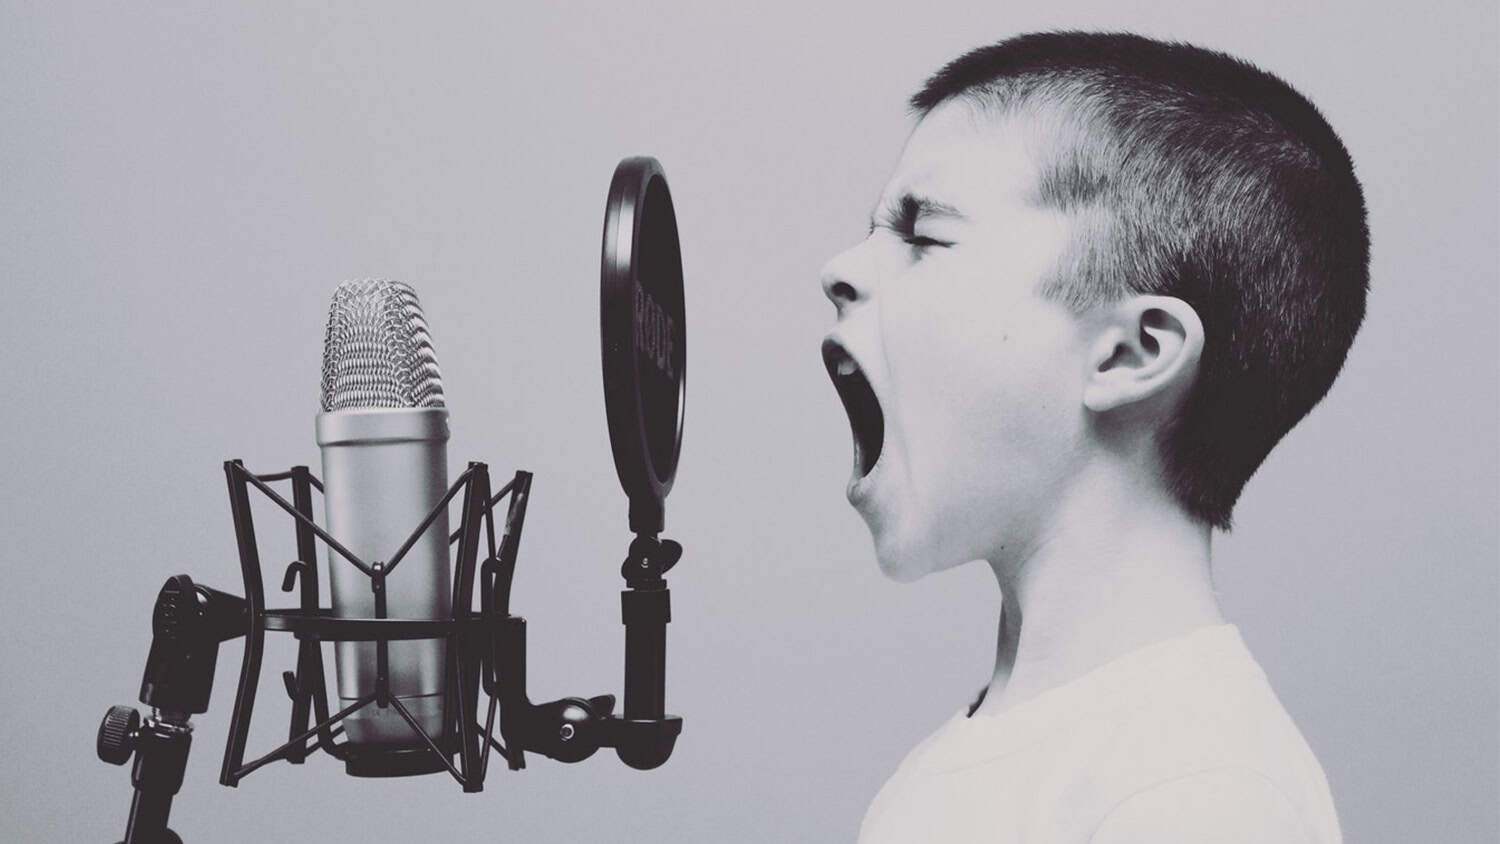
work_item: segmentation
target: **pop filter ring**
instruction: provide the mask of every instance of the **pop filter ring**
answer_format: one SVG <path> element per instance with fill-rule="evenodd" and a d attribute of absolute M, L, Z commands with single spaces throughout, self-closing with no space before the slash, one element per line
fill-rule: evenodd
<path fill-rule="evenodd" d="M 685 320 L 680 243 L 672 199 L 662 167 L 654 157 L 635 157 L 622 160 L 615 170 L 607 199 L 601 258 L 601 356 L 608 426 L 617 475 L 630 503 L 630 528 L 634 533 L 654 535 L 664 527 L 664 501 L 673 484 L 680 450 L 685 400 Z"/>

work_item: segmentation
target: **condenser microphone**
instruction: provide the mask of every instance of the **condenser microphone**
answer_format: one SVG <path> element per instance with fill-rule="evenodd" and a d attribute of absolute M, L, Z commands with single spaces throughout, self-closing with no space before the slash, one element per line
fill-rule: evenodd
<path fill-rule="evenodd" d="M 440 375 L 423 312 L 414 290 L 406 284 L 385 280 L 345 281 L 335 292 L 328 317 L 322 370 L 321 411 L 316 418 L 316 439 L 321 451 L 327 531 L 357 556 L 377 568 L 387 564 L 448 491 L 446 448 L 449 428 Z M 376 618 L 377 602 L 372 582 L 384 582 L 385 616 L 394 619 L 441 619 L 450 617 L 450 570 L 447 514 L 443 511 L 383 578 L 375 580 L 330 550 L 328 563 L 333 616 L 348 618 Z M 389 641 L 387 664 L 389 689 L 428 735 L 436 737 L 444 733 L 445 639 Z M 348 741 L 356 745 L 399 747 L 423 743 L 394 707 L 367 705 L 343 720 Z M 340 709 L 375 691 L 378 666 L 376 642 L 340 641 L 335 644 Z"/>

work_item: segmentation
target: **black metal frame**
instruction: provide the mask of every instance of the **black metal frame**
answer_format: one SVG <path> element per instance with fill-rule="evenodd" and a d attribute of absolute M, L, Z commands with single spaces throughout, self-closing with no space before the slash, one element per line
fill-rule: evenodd
<path fill-rule="evenodd" d="M 486 464 L 473 462 L 388 562 L 364 562 L 315 523 L 312 494 L 323 487 L 305 466 L 257 476 L 235 459 L 224 464 L 245 590 L 245 599 L 196 583 L 187 575 L 170 576 L 159 592 L 152 616 L 153 638 L 138 699 L 152 708 L 144 722 L 131 706 L 113 706 L 101 724 L 96 744 L 100 760 L 116 765 L 135 759 L 130 778 L 135 790 L 123 844 L 181 840 L 167 826 L 171 804 L 182 783 L 191 741 L 191 714 L 207 712 L 220 644 L 243 635 L 246 643 L 220 778 L 227 787 L 279 758 L 298 765 L 319 749 L 344 762 L 348 773 L 358 776 L 400 776 L 448 771 L 467 793 L 482 791 L 492 748 L 515 770 L 524 768 L 526 750 L 572 764 L 610 746 L 629 767 L 648 771 L 670 758 L 683 720 L 664 711 L 666 626 L 670 621 L 670 592 L 664 575 L 681 559 L 682 545 L 651 532 L 637 532 L 622 565 L 621 611 L 625 630 L 624 712 L 615 716 L 613 694 L 532 703 L 526 692 L 526 621 L 509 613 L 510 590 L 533 476 L 523 470 L 493 496 Z M 384 587 L 392 571 L 459 493 L 463 493 L 459 528 L 448 539 L 457 545 L 450 617 L 441 619 L 388 618 Z M 446 638 L 443 731 L 430 736 L 390 689 L 388 661 L 391 640 Z M 287 742 L 246 764 L 244 753 L 257 692 L 266 632 L 291 632 L 299 641 L 296 670 L 281 673 L 292 706 Z M 285 593 L 301 587 L 298 608 L 267 609 L 250 501 L 253 486 L 294 519 L 298 559 L 288 565 L 280 586 Z M 375 690 L 330 716 L 321 645 L 325 641 L 374 641 L 377 665 Z M 342 618 L 319 606 L 317 541 L 371 578 L 375 618 Z M 340 721 L 370 704 L 395 709 L 421 740 L 396 747 L 337 741 Z M 509 496 L 503 532 L 497 542 L 493 508 Z M 484 726 L 477 723 L 479 689 L 489 696 Z M 283 480 L 292 482 L 291 503 L 269 486 Z M 476 573 L 479 577 L 480 611 L 472 611 Z M 488 555 L 477 566 L 482 527 Z M 503 744 L 495 738 L 497 711 Z"/>
<path fill-rule="evenodd" d="M 532 476 L 523 470 L 492 496 L 487 465 L 473 461 L 389 561 L 364 562 L 315 523 L 312 491 L 322 492 L 322 483 L 303 465 L 265 476 L 249 472 L 238 459 L 224 463 L 248 610 L 245 650 L 219 782 L 230 787 L 257 769 L 281 758 L 297 765 L 320 749 L 366 775 L 396 775 L 446 769 L 466 792 L 481 792 L 492 747 L 515 768 L 523 767 L 520 746 L 511 751 L 494 736 L 496 708 L 504 695 L 524 701 L 524 640 L 502 649 L 519 662 L 520 689 L 503 695 L 496 660 L 508 630 L 525 621 L 509 617 L 509 595 Z M 433 620 L 390 619 L 386 616 L 385 583 L 407 552 L 461 491 L 463 495 L 459 528 L 449 538 L 456 545 L 450 618 Z M 430 736 L 390 690 L 387 666 L 390 640 L 446 638 L 444 734 Z M 300 641 L 296 669 L 282 674 L 292 705 L 288 742 L 248 763 L 243 759 L 256 697 L 266 631 L 290 632 Z M 298 608 L 267 609 L 249 492 L 253 486 L 294 519 L 298 559 L 288 565 L 280 587 L 288 593 L 301 584 Z M 322 641 L 375 641 L 378 668 L 375 690 L 330 716 L 321 647 Z M 319 606 L 317 541 L 370 577 L 376 608 L 375 618 L 338 618 Z M 348 742 L 336 742 L 339 721 L 368 705 L 394 708 L 422 740 L 426 748 L 407 749 L 383 758 Z M 481 527 L 484 531 L 488 554 L 482 566 L 481 611 L 471 610 Z M 504 531 L 497 544 L 493 508 L 509 495 Z M 484 727 L 477 724 L 478 691 L 482 684 L 489 697 Z M 293 500 L 289 503 L 269 485 L 290 480 Z"/>

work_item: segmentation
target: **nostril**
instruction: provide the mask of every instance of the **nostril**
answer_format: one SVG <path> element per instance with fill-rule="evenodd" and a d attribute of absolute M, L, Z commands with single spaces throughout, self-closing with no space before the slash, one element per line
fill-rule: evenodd
<path fill-rule="evenodd" d="M 852 285 L 846 282 L 840 281 L 833 283 L 829 290 L 829 296 L 837 302 L 851 302 L 855 300 L 857 296 L 856 292 Z"/>

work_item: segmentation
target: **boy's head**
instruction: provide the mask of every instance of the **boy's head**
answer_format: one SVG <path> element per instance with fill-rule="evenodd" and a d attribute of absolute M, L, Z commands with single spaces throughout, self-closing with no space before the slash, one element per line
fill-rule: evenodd
<path fill-rule="evenodd" d="M 835 378 L 853 420 L 858 456 L 850 496 L 870 524 L 884 569 L 902 579 L 996 553 L 1023 554 L 1050 529 L 1049 521 L 1103 458 L 1141 466 L 1143 487 L 1123 494 L 1159 495 L 1204 524 L 1226 529 L 1239 491 L 1277 441 L 1322 398 L 1338 372 L 1364 314 L 1369 244 L 1362 196 L 1345 149 L 1315 108 L 1283 82 L 1231 57 L 1189 46 L 1118 34 L 1053 33 L 1023 36 L 968 53 L 941 69 L 911 101 L 920 118 L 876 212 L 869 237 L 828 264 L 823 283 L 841 318 L 824 356 L 853 375 Z"/>

